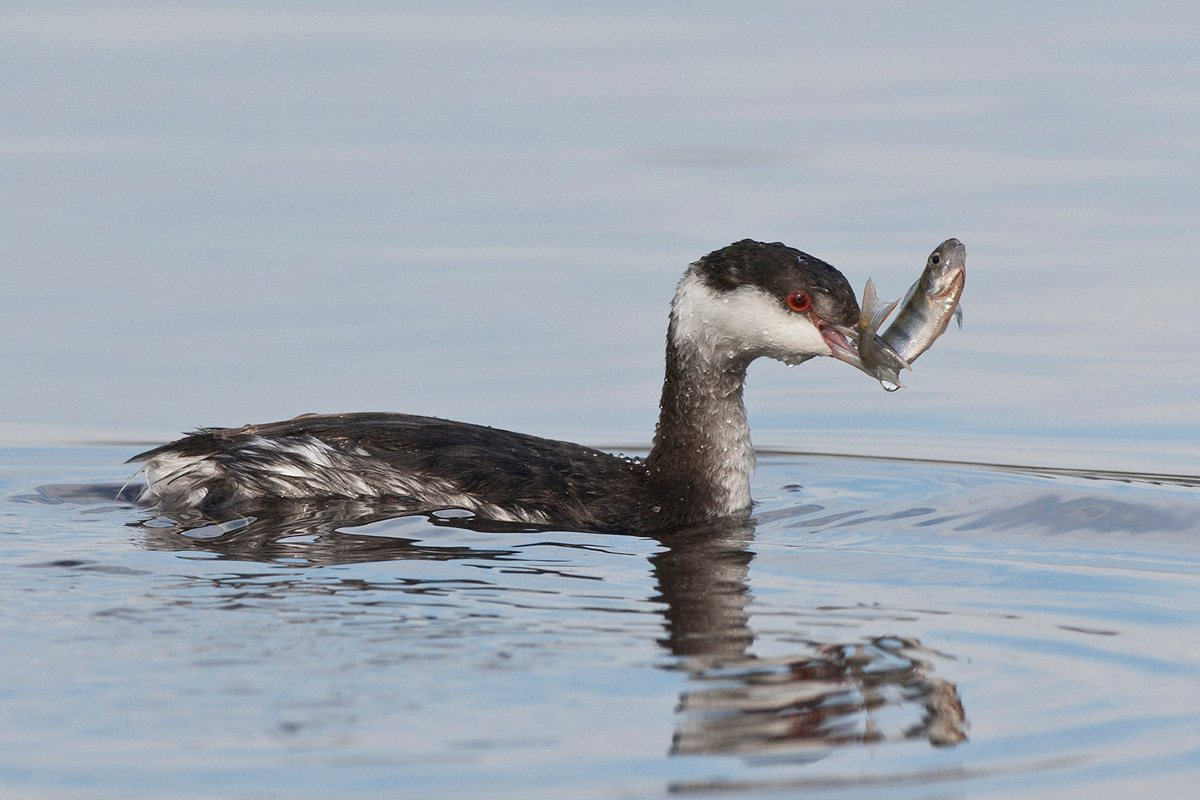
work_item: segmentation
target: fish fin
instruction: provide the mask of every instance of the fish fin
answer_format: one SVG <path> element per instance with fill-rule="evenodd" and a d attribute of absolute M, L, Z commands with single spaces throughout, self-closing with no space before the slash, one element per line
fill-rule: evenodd
<path fill-rule="evenodd" d="M 871 317 L 878 301 L 876 291 L 872 279 L 868 278 L 864 287 L 860 309 L 859 327 L 860 331 L 865 331 L 869 326 Z"/>
<path fill-rule="evenodd" d="M 878 330 L 897 305 L 899 301 L 892 301 L 892 302 L 882 305 L 871 315 L 870 323 L 873 330 Z"/>
<path fill-rule="evenodd" d="M 893 301 L 889 303 L 883 303 L 879 299 L 872 279 L 868 278 L 863 293 L 863 300 L 861 306 L 860 328 L 867 328 L 873 332 L 878 330 L 896 306 L 899 301 Z"/>
<path fill-rule="evenodd" d="M 958 329 L 961 330 L 963 326 L 963 313 L 962 308 L 960 303 L 955 309 L 953 315 L 957 323 Z"/>

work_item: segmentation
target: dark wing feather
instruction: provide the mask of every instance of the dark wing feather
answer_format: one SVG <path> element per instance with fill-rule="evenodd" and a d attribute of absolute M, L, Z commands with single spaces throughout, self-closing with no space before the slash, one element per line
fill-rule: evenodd
<path fill-rule="evenodd" d="M 463 493 L 505 509 L 525 509 L 542 515 L 559 525 L 597 529 L 635 526 L 644 470 L 640 462 L 578 445 L 482 426 L 414 415 L 382 413 L 358 413 L 329 415 L 309 415 L 279 422 L 233 428 L 202 429 L 180 440 L 135 456 L 133 462 L 168 455 L 220 460 L 224 452 L 236 450 L 254 437 L 276 440 L 315 438 L 346 453 L 359 453 L 406 474 L 451 482 Z"/>

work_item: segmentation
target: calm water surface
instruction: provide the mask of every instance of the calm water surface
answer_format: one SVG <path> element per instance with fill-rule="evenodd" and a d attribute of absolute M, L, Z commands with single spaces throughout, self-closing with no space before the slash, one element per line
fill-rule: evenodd
<path fill-rule="evenodd" d="M 1078 473 L 780 454 L 762 458 L 754 523 L 653 538 L 483 527 L 453 509 L 424 517 L 370 508 L 299 508 L 276 517 L 215 523 L 167 518 L 114 499 L 126 475 L 127 447 L 8 449 L 2 455 L 0 623 L 6 656 L 0 663 L 0 786 L 12 797 L 365 796 L 460 797 L 655 797 L 669 793 L 750 796 L 791 788 L 819 797 L 1122 797 L 1133 791 L 1186 796 L 1196 789 L 1200 757 L 1200 477 Z"/>

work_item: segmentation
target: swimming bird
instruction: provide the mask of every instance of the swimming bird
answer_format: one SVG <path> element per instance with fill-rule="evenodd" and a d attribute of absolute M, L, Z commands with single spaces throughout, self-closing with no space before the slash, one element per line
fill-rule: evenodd
<path fill-rule="evenodd" d="M 479 518 L 577 530 L 648 532 L 676 529 L 720 518 L 747 518 L 751 505 L 750 479 L 756 462 L 742 396 L 748 365 L 763 356 L 794 365 L 818 356 L 834 357 L 869 373 L 852 344 L 861 310 L 846 277 L 828 263 L 783 244 L 743 240 L 712 252 L 689 266 L 678 284 L 670 309 L 660 414 L 651 449 L 644 459 L 627 458 L 576 444 L 437 418 L 394 413 L 321 414 L 238 428 L 205 428 L 129 459 L 143 462 L 147 482 L 138 500 L 171 511 L 225 513 L 285 502 L 358 499 L 411 505 L 416 510 L 463 508 Z"/>

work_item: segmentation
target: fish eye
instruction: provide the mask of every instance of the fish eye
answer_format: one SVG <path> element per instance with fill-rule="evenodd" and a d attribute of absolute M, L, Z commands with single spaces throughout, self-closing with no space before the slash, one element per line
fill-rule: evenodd
<path fill-rule="evenodd" d="M 795 291 L 787 294 L 786 301 L 789 308 L 795 312 L 804 312 L 810 309 L 812 304 L 811 299 L 808 293 L 801 291 Z"/>
<path fill-rule="evenodd" d="M 932 265 L 936 266 L 940 263 L 941 259 L 940 254 L 935 252 L 930 256 L 929 260 Z"/>

